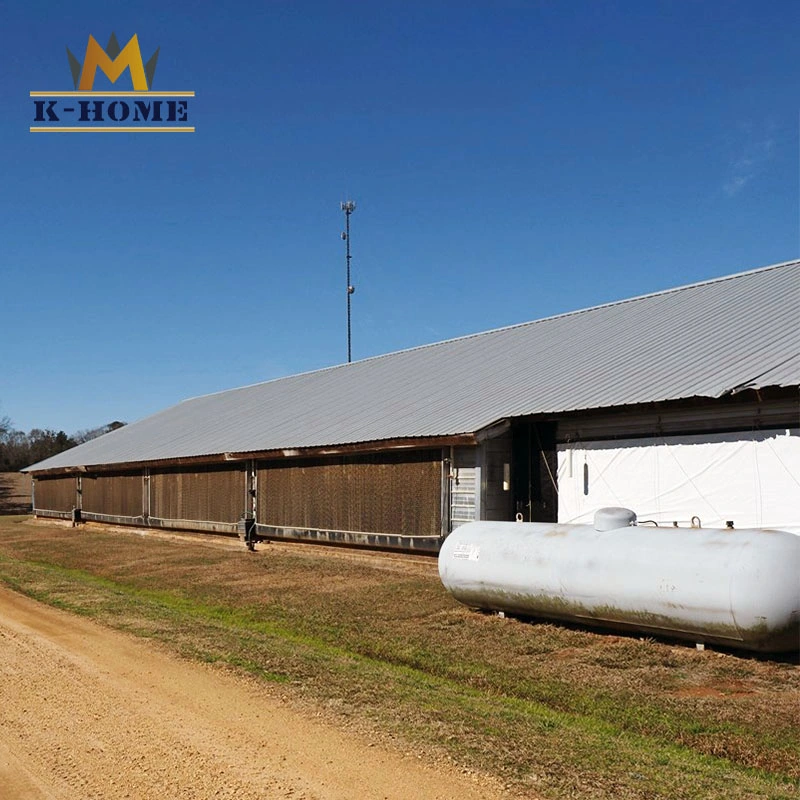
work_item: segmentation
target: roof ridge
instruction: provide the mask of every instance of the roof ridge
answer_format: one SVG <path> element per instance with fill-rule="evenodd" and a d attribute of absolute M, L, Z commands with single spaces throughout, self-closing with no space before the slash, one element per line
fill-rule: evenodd
<path fill-rule="evenodd" d="M 402 354 L 445 345 L 456 342 L 508 331 L 615 306 L 621 305 L 654 297 L 667 295 L 708 285 L 745 277 L 752 274 L 792 266 L 800 265 L 800 258 L 790 260 L 704 280 L 608 302 L 496 328 L 467 334 L 372 356 L 348 363 L 337 364 L 272 378 L 266 380 L 196 396 L 179 401 L 177 405 L 223 394 L 250 389 L 278 381 L 352 367 Z"/>

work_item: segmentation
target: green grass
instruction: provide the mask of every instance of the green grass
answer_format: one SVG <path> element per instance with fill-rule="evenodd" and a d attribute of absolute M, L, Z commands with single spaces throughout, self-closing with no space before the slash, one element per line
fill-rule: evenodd
<path fill-rule="evenodd" d="M 472 612 L 454 603 L 440 585 L 434 563 L 289 546 L 263 547 L 259 553 L 87 528 L 79 529 L 0 518 L 0 581 L 36 599 L 160 643 L 180 655 L 247 673 L 298 703 L 312 706 L 371 736 L 500 777 L 520 795 L 530 791 L 551 798 L 800 798 L 800 670 L 796 665 L 547 625 L 526 623 Z"/>

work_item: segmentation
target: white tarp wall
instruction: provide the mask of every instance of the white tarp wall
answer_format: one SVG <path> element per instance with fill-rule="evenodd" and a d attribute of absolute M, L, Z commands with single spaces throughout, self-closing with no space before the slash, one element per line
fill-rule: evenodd
<path fill-rule="evenodd" d="M 699 517 L 703 527 L 722 527 L 731 519 L 737 527 L 800 527 L 800 428 L 775 431 L 758 431 L 558 444 L 559 523 L 591 523 L 596 509 L 606 506 L 622 506 L 634 510 L 640 520 L 654 520 L 659 523 L 688 525 L 693 516 Z"/>

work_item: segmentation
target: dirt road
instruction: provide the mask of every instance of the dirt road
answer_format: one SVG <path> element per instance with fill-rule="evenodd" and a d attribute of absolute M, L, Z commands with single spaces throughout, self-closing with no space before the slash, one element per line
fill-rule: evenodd
<path fill-rule="evenodd" d="M 0 796 L 5 800 L 83 800 L 207 798 L 265 799 L 454 798 L 461 800 L 502 797 L 499 787 L 449 768 L 427 764 L 416 756 L 393 753 L 290 708 L 259 686 L 219 671 L 173 658 L 138 640 L 101 627 L 90 621 L 48 607 L 0 588 Z"/>

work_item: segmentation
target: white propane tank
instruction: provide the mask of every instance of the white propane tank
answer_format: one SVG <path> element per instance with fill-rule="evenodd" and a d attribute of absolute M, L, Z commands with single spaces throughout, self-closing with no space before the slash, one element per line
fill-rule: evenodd
<path fill-rule="evenodd" d="M 603 509 L 596 517 L 595 526 L 549 523 L 475 522 L 462 525 L 450 534 L 441 547 L 438 564 L 442 584 L 458 601 L 473 607 L 536 617 L 632 630 L 765 652 L 800 651 L 800 536 L 777 530 L 682 529 L 635 526 L 635 514 L 625 509 Z M 625 527 L 603 528 L 613 519 Z"/>

